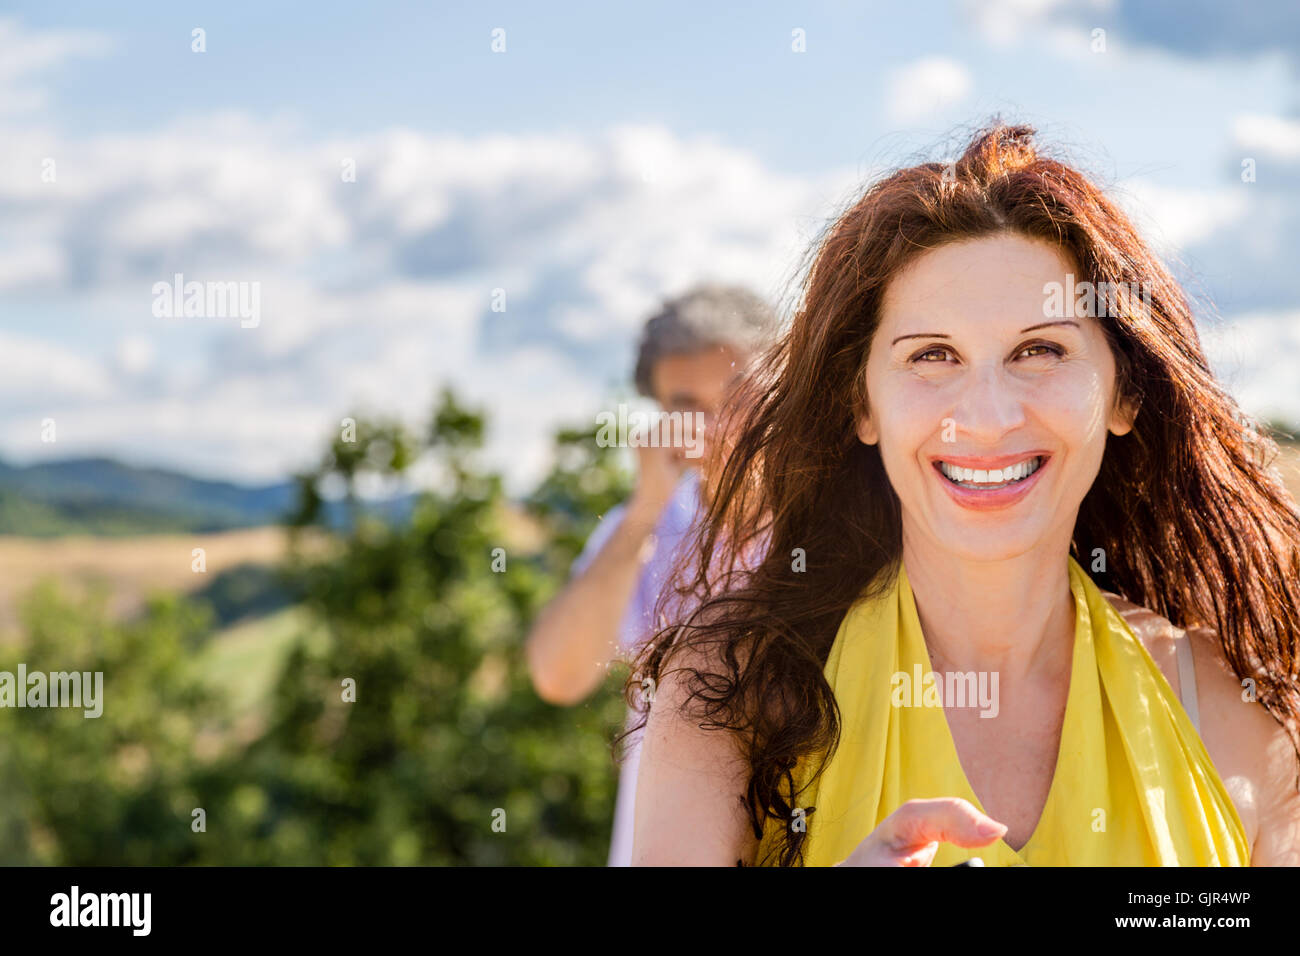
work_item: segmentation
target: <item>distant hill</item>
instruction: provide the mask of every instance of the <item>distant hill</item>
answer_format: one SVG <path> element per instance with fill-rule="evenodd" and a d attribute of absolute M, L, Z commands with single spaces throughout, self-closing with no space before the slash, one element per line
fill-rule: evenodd
<path fill-rule="evenodd" d="M 293 505 L 295 489 L 290 481 L 254 486 L 200 479 L 167 469 L 133 466 L 106 457 L 69 459 L 17 467 L 0 461 L 0 534 L 43 536 L 83 533 L 110 535 L 173 532 L 210 532 L 276 523 Z"/>

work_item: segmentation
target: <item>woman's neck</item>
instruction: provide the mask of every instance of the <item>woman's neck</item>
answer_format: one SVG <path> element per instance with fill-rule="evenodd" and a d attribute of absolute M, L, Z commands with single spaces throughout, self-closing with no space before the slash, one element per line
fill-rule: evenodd
<path fill-rule="evenodd" d="M 1069 667 L 1075 623 L 1075 608 L 1069 581 L 1067 551 L 1056 543 L 1004 561 L 974 562 L 904 533 L 903 559 L 922 627 L 936 669 L 944 671 L 998 672 L 1003 684 L 1016 684 Z"/>

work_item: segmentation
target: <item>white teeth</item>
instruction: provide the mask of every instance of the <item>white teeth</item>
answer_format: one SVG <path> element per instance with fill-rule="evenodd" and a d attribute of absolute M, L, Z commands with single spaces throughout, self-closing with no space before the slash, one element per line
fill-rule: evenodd
<path fill-rule="evenodd" d="M 938 465 L 945 476 L 959 485 L 967 487 L 980 487 L 988 491 L 991 487 L 1004 486 L 1009 483 L 1022 480 L 1030 476 L 1041 466 L 1043 459 L 1037 456 L 1008 467 L 990 470 L 962 468 L 942 461 Z"/>

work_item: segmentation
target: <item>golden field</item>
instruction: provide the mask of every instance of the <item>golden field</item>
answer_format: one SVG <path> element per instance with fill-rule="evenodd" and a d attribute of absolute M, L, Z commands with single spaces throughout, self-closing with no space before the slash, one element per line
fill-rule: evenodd
<path fill-rule="evenodd" d="M 0 536 L 0 633 L 12 630 L 17 623 L 20 600 L 37 581 L 50 577 L 76 594 L 101 585 L 109 595 L 109 610 L 116 615 L 128 615 L 139 609 L 149 594 L 156 592 L 190 592 L 201 589 L 217 574 L 242 564 L 274 565 L 287 556 L 287 538 L 282 528 L 272 526 L 207 534 L 150 535 L 118 538 L 81 536 L 42 538 Z M 192 570 L 194 548 L 203 548 L 207 571 L 200 573 Z"/>

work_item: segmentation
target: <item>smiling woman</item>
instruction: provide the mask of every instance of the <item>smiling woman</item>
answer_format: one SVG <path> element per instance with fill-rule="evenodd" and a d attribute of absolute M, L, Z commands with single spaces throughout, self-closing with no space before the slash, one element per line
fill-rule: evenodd
<path fill-rule="evenodd" d="M 932 163 L 901 170 L 872 186 L 820 242 L 792 328 L 753 376 L 719 447 L 729 450 L 694 556 L 677 574 L 698 609 L 685 621 L 668 621 L 634 668 L 659 686 L 647 718 L 633 856 L 639 863 L 949 865 L 979 856 L 992 865 L 1299 865 L 1300 514 L 1269 461 L 1275 452 L 1210 374 L 1186 298 L 1122 213 L 1080 172 L 1037 151 L 1029 127 L 997 125 L 976 136 L 954 167 Z M 996 706 L 895 694 L 899 674 L 936 674 L 929 687 L 998 687 Z M 1050 290 L 1084 286 L 1144 292 L 1107 296 L 1107 308 L 1060 312 Z"/>

